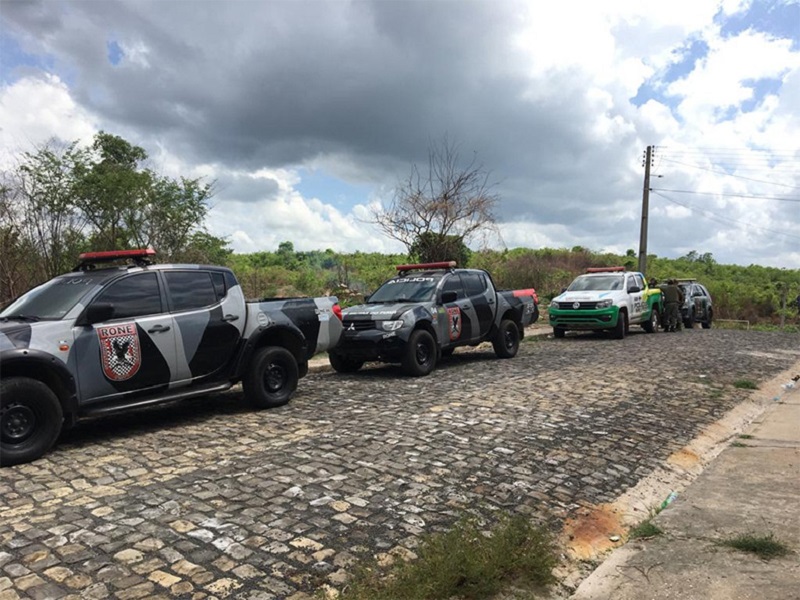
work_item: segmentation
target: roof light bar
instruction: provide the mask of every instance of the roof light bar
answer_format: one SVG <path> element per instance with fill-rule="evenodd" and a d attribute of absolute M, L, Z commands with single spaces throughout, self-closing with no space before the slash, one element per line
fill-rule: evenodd
<path fill-rule="evenodd" d="M 591 273 L 612 272 L 623 272 L 626 270 L 624 266 L 616 266 L 614 267 L 601 267 L 587 268 L 585 273 Z"/>
<path fill-rule="evenodd" d="M 151 248 L 146 248 L 142 249 L 122 250 L 91 252 L 81 253 L 79 256 L 79 264 L 75 267 L 74 271 L 81 271 L 92 270 L 98 264 L 122 260 L 130 260 L 137 266 L 143 266 L 151 264 L 150 258 L 156 254 L 155 250 Z"/>
<path fill-rule="evenodd" d="M 443 262 L 423 263 L 417 264 L 397 265 L 396 267 L 397 271 L 402 272 L 413 270 L 434 269 L 442 269 L 455 268 L 457 264 L 456 261 L 445 261 Z"/>

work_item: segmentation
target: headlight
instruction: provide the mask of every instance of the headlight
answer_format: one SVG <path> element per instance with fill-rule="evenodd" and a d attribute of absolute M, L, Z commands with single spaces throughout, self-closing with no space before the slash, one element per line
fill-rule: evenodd
<path fill-rule="evenodd" d="M 549 308 L 559 308 L 559 304 L 556 300 L 552 300 L 550 304 L 549 303 Z"/>
<path fill-rule="evenodd" d="M 384 331 L 395 331 L 399 329 L 403 326 L 404 322 L 403 320 L 393 320 L 391 321 L 382 321 L 381 323 Z"/>
<path fill-rule="evenodd" d="M 613 304 L 613 300 L 611 299 L 604 299 L 597 302 L 596 308 L 600 309 L 607 308 L 611 307 Z"/>

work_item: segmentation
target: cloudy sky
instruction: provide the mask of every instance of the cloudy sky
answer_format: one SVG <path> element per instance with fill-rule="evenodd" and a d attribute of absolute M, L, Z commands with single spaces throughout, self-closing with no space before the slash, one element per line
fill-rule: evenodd
<path fill-rule="evenodd" d="M 299 250 L 396 251 L 401 247 L 363 222 L 371 203 L 387 202 L 414 165 L 425 165 L 429 146 L 446 135 L 457 142 L 464 159 L 476 158 L 492 176 L 502 239 L 489 241 L 495 247 L 585 247 L 598 251 L 638 251 L 645 148 L 654 145 L 648 252 L 668 257 L 711 252 L 718 262 L 800 268 L 800 0 L 633 0 L 560 2 L 501 0 L 384 0 L 74 1 L 0 0 L 0 164 L 5 165 L 17 154 L 51 138 L 88 140 L 101 129 L 146 148 L 154 168 L 168 175 L 202 176 L 218 182 L 207 229 L 229 239 L 236 252 L 272 250 L 287 239 Z"/>

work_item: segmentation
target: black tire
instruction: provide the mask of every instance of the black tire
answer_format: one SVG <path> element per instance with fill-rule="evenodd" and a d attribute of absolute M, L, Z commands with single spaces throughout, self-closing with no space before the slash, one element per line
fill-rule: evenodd
<path fill-rule="evenodd" d="M 52 447 L 62 429 L 63 417 L 62 407 L 55 393 L 44 382 L 24 377 L 13 377 L 0 382 L 0 467 L 30 462 L 42 456 Z"/>
<path fill-rule="evenodd" d="M 329 353 L 329 361 L 333 369 L 340 373 L 352 373 L 358 371 L 363 366 L 364 361 L 359 360 L 346 357 L 336 353 Z"/>
<path fill-rule="evenodd" d="M 622 310 L 619 313 L 616 326 L 611 331 L 613 339 L 623 339 L 626 334 L 628 329 L 627 312 Z"/>
<path fill-rule="evenodd" d="M 692 309 L 689 314 L 688 319 L 684 322 L 684 326 L 686 329 L 690 329 L 694 328 L 695 318 L 695 313 L 694 309 Z"/>
<path fill-rule="evenodd" d="M 565 336 L 566 330 L 563 328 L 558 327 L 554 327 L 553 330 L 553 334 L 555 338 L 564 338 Z"/>
<path fill-rule="evenodd" d="M 712 325 L 713 316 L 713 312 L 709 309 L 707 313 L 707 318 L 706 320 L 702 322 L 702 328 L 705 329 L 710 329 Z"/>
<path fill-rule="evenodd" d="M 432 372 L 436 364 L 437 350 L 436 343 L 432 335 L 427 331 L 423 329 L 419 329 L 412 332 L 406 345 L 403 357 L 402 364 L 403 371 L 407 374 L 413 376 L 424 376 Z"/>
<path fill-rule="evenodd" d="M 649 319 L 642 324 L 644 331 L 648 333 L 654 333 L 658 331 L 659 327 L 659 321 L 658 310 L 654 305 L 651 310 L 651 314 Z"/>
<path fill-rule="evenodd" d="M 293 354 L 285 348 L 279 347 L 263 347 L 256 352 L 242 382 L 245 397 L 250 404 L 258 408 L 270 408 L 284 405 L 291 399 L 298 385 L 299 373 L 298 365 Z"/>
<path fill-rule="evenodd" d="M 513 358 L 518 352 L 520 341 L 520 335 L 519 330 L 515 322 L 509 319 L 503 319 L 492 342 L 495 353 L 500 358 Z"/>

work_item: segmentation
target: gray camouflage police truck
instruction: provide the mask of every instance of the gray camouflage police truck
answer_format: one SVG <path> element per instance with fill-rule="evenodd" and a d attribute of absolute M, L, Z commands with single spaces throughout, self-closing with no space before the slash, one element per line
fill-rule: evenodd
<path fill-rule="evenodd" d="M 151 264 L 152 249 L 82 254 L 75 271 L 56 277 L 22 295 L 0 312 L 0 466 L 32 461 L 48 451 L 64 427 L 70 427 L 79 419 L 227 390 L 241 380 L 245 397 L 254 407 L 265 408 L 287 404 L 308 368 L 308 358 L 337 344 L 342 332 L 341 313 L 336 297 L 269 299 L 247 302 L 232 270 L 219 266 Z M 111 265 L 122 260 L 128 264 Z"/>
<path fill-rule="evenodd" d="M 343 333 L 339 345 L 329 351 L 329 360 L 335 370 L 342 373 L 355 372 L 367 361 L 400 363 L 405 373 L 412 376 L 425 376 L 434 369 L 440 357 L 450 355 L 456 347 L 491 341 L 498 357 L 507 358 L 515 357 L 526 326 L 538 319 L 538 298 L 534 289 L 507 291 L 497 291 L 489 272 L 476 269 L 457 269 L 454 261 L 396 266 L 399 275 L 387 281 L 365 300 L 364 304 L 343 309 Z"/>

